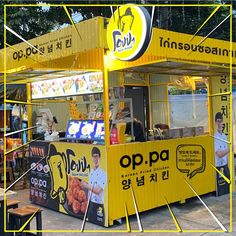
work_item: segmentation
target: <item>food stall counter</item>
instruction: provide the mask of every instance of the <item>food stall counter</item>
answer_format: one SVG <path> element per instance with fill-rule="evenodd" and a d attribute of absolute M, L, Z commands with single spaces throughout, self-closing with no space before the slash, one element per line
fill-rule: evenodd
<path fill-rule="evenodd" d="M 30 145 L 30 150 L 31 156 L 29 159 L 32 168 L 42 157 L 46 157 L 40 164 L 31 171 L 30 178 L 30 200 L 33 202 L 48 208 L 83 219 L 86 208 L 88 205 L 88 217 L 89 221 L 106 226 L 112 225 L 115 220 L 125 216 L 124 204 L 126 204 L 129 214 L 135 214 L 135 210 L 132 195 L 132 190 L 136 199 L 139 212 L 158 207 L 166 204 L 165 199 L 170 203 L 184 200 L 195 195 L 188 186 L 189 183 L 198 194 L 204 194 L 215 190 L 215 175 L 214 170 L 211 165 L 213 161 L 213 138 L 208 135 L 201 136 L 144 142 L 135 142 L 124 144 L 111 145 L 107 147 L 100 145 L 60 142 L 51 142 L 39 141 Z M 149 192 L 150 194 L 144 196 L 143 192 Z M 204 182 L 204 185 L 199 185 L 200 182 Z M 90 191 L 92 194 L 89 199 Z"/>

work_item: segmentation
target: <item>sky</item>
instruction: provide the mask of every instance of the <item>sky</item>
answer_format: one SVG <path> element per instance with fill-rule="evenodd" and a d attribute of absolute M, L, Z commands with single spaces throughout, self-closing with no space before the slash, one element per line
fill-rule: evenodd
<path fill-rule="evenodd" d="M 72 13 L 72 14 L 71 16 L 75 24 L 76 23 L 77 23 L 83 19 L 82 15 L 78 12 L 76 13 Z M 68 24 L 64 23 L 66 24 L 60 25 L 59 29 L 58 27 L 56 27 L 51 31 L 56 31 L 56 30 L 64 28 L 70 25 Z M 50 8 L 50 6 L 44 6 L 41 8 L 45 11 L 48 11 Z M 42 1 L 41 3 L 43 3 Z"/>

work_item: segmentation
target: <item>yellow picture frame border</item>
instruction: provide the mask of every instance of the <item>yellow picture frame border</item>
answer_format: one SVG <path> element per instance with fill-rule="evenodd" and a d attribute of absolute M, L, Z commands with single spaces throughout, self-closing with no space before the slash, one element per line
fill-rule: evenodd
<path fill-rule="evenodd" d="M 62 7 L 71 6 L 88 7 L 88 6 L 95 7 L 93 6 L 99 7 L 104 6 L 108 7 L 113 6 L 119 6 L 123 4 L 108 5 L 106 4 L 44 4 L 4 4 L 4 25 L 6 25 L 6 13 L 7 7 L 34 7 L 39 6 Z M 72 232 L 76 233 L 76 232 L 99 233 L 111 233 L 118 232 L 116 233 L 141 232 L 138 230 L 130 230 L 128 220 L 126 220 L 127 230 L 82 230 L 84 231 L 78 230 L 40 230 L 42 231 L 36 230 L 26 230 L 23 232 L 43 232 L 41 233 L 52 232 L 56 233 L 65 232 Z M 184 4 L 185 7 L 218 7 L 220 6 L 229 7 L 230 15 L 230 50 L 232 51 L 232 4 Z M 4 87 L 3 85 L 4 91 L 4 107 L 5 109 L 7 103 L 6 100 L 6 83 L 7 79 L 6 68 L 6 30 L 4 27 Z M 228 232 L 232 232 L 233 210 L 233 177 L 231 174 L 230 192 L 230 226 Z M 232 125 L 230 125 L 230 157 L 230 170 L 232 174 L 233 167 L 233 159 L 232 144 L 233 140 L 232 133 Z M 170 7 L 183 7 L 183 4 L 146 4 L 145 6 L 166 7 L 166 6 Z M 4 189 L 6 189 L 6 156 L 5 152 L 6 148 L 6 140 L 4 137 Z M 181 232 L 186 233 L 203 232 L 201 233 L 208 232 L 225 232 L 222 230 L 183 230 Z M 7 232 L 18 232 L 14 230 L 6 230 L 6 194 L 4 194 L 4 231 Z M 176 230 L 143 230 L 143 233 L 173 232 L 180 232 L 178 229 Z M 233 60 L 230 52 L 230 92 L 232 97 L 232 64 Z M 6 110 L 4 109 L 4 127 L 6 127 Z M 232 99 L 230 99 L 230 118 L 232 113 Z M 4 136 L 6 133 L 6 129 L 4 129 Z M 135 4 L 138 6 L 140 4 Z M 143 6 L 145 5 L 141 5 L 139 6 Z"/>

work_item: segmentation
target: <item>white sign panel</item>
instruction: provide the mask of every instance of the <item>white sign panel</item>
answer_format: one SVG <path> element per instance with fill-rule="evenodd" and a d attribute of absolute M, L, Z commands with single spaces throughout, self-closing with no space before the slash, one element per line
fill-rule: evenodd
<path fill-rule="evenodd" d="M 60 78 L 58 79 L 48 80 L 37 82 L 35 82 L 31 83 L 32 99 L 45 98 L 53 97 L 68 96 L 87 94 L 95 93 L 99 93 L 103 92 L 103 77 L 102 72 L 95 72 L 93 73 L 89 73 L 73 76 Z"/>

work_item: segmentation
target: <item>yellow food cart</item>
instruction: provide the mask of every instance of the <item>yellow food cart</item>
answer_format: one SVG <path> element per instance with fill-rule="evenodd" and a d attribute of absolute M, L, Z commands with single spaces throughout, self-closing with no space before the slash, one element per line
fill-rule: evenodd
<path fill-rule="evenodd" d="M 225 41 L 208 38 L 200 46 L 196 45 L 203 39 L 197 35 L 191 42 L 192 35 L 184 34 L 150 27 L 150 20 L 144 10 L 134 6 L 130 7 L 125 6 L 120 8 L 119 14 L 125 17 L 128 7 L 136 17 L 128 29 L 119 29 L 119 19 L 117 11 L 110 20 L 99 17 L 76 24 L 77 31 L 73 26 L 30 40 L 32 47 L 23 43 L 12 46 L 6 47 L 6 82 L 11 83 L 27 83 L 28 91 L 28 103 L 39 104 L 47 103 L 53 111 L 53 107 L 57 102 L 57 117 L 66 117 L 65 107 L 69 100 L 44 98 L 32 100 L 31 95 L 31 83 L 38 81 L 45 81 L 54 80 L 60 77 L 81 76 L 89 72 L 103 72 L 103 89 L 104 125 L 105 129 L 104 144 L 98 143 L 84 143 L 53 141 L 36 141 L 30 144 L 30 162 L 32 169 L 30 179 L 30 197 L 31 201 L 83 219 L 86 212 L 90 221 L 107 227 L 113 225 L 114 221 L 126 216 L 175 202 L 183 201 L 194 196 L 216 191 L 216 170 L 214 166 L 214 114 L 218 111 L 228 111 L 224 118 L 225 127 L 228 137 L 232 137 L 230 120 L 232 72 L 232 57 L 235 67 L 236 45 Z M 175 76 L 207 77 L 209 130 L 204 133 L 186 136 L 181 135 L 167 139 L 110 145 L 109 92 L 109 87 L 130 85 L 147 87 L 149 92 L 150 130 L 158 122 L 170 125 L 170 117 L 168 105 L 168 86 L 172 81 L 170 75 Z M 134 82 L 126 79 L 126 74 L 142 74 L 142 80 Z M 158 110 L 163 110 L 164 118 L 158 117 Z M 47 157 L 38 166 L 34 164 L 43 157 Z M 232 156 L 229 163 L 231 171 L 233 170 Z M 28 106 L 29 117 L 32 112 L 32 106 Z M 16 102 L 5 99 L 5 103 Z M 77 96 L 76 101 L 83 103 Z M 142 27 L 146 30 L 144 35 Z"/>

